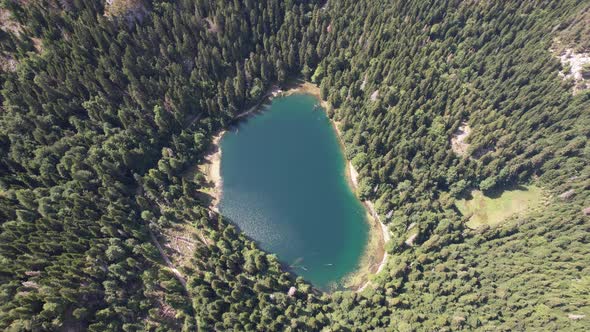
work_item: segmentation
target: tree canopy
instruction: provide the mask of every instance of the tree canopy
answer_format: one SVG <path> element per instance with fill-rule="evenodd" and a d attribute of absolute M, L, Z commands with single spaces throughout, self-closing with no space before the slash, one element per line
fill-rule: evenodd
<path fill-rule="evenodd" d="M 0 209 L 0 329 L 12 331 L 47 330 L 133 331 L 294 330 L 310 331 L 419 330 L 588 330 L 590 326 L 590 264 L 589 179 L 590 92 L 570 93 L 573 82 L 559 77 L 562 65 L 551 50 L 556 38 L 584 53 L 590 40 L 578 23 L 590 9 L 588 1 L 417 1 L 349 0 L 322 2 L 310 0 L 161 1 L 5 0 L 0 3 Z M 359 171 L 362 198 L 371 199 L 391 234 L 388 264 L 364 292 L 321 293 L 282 267 L 275 255 L 265 252 L 221 216 L 209 209 L 199 192 L 205 185 L 202 175 L 187 176 L 202 159 L 215 134 L 230 124 L 236 115 L 260 101 L 271 86 L 284 84 L 299 77 L 319 85 L 330 117 L 339 122 L 347 157 Z M 543 208 L 495 227 L 467 228 L 453 201 L 476 188 L 488 193 L 528 182 L 544 188 L 548 198 Z M 471 126 L 466 155 L 454 154 L 450 139 L 464 121 Z M 174 251 L 173 240 L 187 242 L 188 254 Z M 406 241 L 410 234 L 417 234 L 411 246 Z"/>

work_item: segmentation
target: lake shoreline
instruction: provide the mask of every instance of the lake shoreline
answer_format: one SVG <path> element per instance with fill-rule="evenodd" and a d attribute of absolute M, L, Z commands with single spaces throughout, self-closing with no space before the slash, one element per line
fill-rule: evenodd
<path fill-rule="evenodd" d="M 218 205 L 223 195 L 223 181 L 221 175 L 221 159 L 222 151 L 220 143 L 223 136 L 228 130 L 223 129 L 213 137 L 209 150 L 206 152 L 204 157 L 205 163 L 198 166 L 209 183 L 213 184 L 213 189 L 207 193 L 212 197 L 212 199 L 209 205 L 209 209 L 217 213 L 219 213 Z M 235 116 L 231 121 L 233 122 L 249 116 L 254 115 L 261 111 L 261 108 L 265 102 L 273 101 L 272 99 L 283 91 L 276 86 L 274 86 L 264 94 L 257 103 L 243 112 Z"/>
<path fill-rule="evenodd" d="M 368 276 L 380 273 L 383 269 L 387 261 L 388 255 L 385 249 L 385 245 L 390 239 L 388 228 L 381 220 L 375 209 L 372 201 L 361 201 L 367 212 L 367 216 L 366 220 L 369 225 L 369 240 L 365 252 L 357 270 L 353 271 L 346 279 L 346 288 L 354 289 L 357 293 L 362 291 L 371 283 Z M 322 107 L 326 113 L 330 106 L 327 101 L 323 100 L 318 86 L 308 82 L 303 82 L 290 89 L 286 90 L 282 95 L 289 95 L 298 93 L 309 94 L 315 97 L 319 100 Z M 350 161 L 345 159 L 346 163 L 345 170 L 347 181 L 355 194 L 358 187 L 358 173 Z M 339 123 L 331 118 L 330 121 L 336 133 L 343 154 L 345 157 L 345 146 L 342 133 L 338 127 Z M 373 262 L 375 255 L 377 262 Z"/>
<path fill-rule="evenodd" d="M 374 207 L 373 201 L 361 201 L 367 213 L 366 221 L 369 225 L 369 240 L 360 262 L 359 267 L 345 278 L 344 283 L 346 288 L 361 292 L 371 283 L 369 277 L 382 271 L 385 266 L 388 256 L 385 246 L 390 237 L 387 227 L 380 219 Z M 206 164 L 202 170 L 208 182 L 213 184 L 213 189 L 209 194 L 213 197 L 209 208 L 219 214 L 218 205 L 223 194 L 221 172 L 221 149 L 220 142 L 227 130 L 223 130 L 214 136 L 210 150 L 205 156 Z M 321 96 L 319 87 L 309 82 L 294 82 L 284 91 L 276 87 L 271 88 L 255 105 L 234 117 L 233 121 L 253 115 L 261 111 L 261 106 L 275 97 L 280 96 L 288 96 L 294 94 L 308 94 L 314 96 L 326 112 L 330 106 Z M 345 170 L 347 181 L 356 196 L 358 184 L 358 173 L 350 161 L 346 160 Z M 341 150 L 345 156 L 345 147 L 342 134 L 336 121 L 329 119 L 336 133 Z"/>
<path fill-rule="evenodd" d="M 208 182 L 213 184 L 213 188 L 209 194 L 212 198 L 209 208 L 219 214 L 218 205 L 222 196 L 223 192 L 222 188 L 223 184 L 221 174 L 221 157 L 222 151 L 220 142 L 227 130 L 223 130 L 214 136 L 209 151 L 205 154 L 204 159 L 206 161 L 203 172 Z"/>

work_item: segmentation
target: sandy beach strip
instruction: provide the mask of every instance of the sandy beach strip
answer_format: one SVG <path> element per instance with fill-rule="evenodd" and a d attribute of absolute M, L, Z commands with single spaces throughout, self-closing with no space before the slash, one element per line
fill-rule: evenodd
<path fill-rule="evenodd" d="M 222 130 L 213 138 L 211 146 L 204 158 L 206 160 L 203 171 L 207 181 L 213 184 L 213 188 L 209 193 L 213 199 L 211 200 L 210 209 L 218 213 L 219 213 L 218 206 L 222 196 L 222 183 L 223 185 L 221 174 L 221 154 L 222 152 L 220 142 L 226 131 Z"/>

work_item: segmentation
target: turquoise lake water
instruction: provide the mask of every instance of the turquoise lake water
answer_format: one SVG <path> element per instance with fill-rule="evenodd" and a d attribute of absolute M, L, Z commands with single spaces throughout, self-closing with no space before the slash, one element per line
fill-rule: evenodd
<path fill-rule="evenodd" d="M 296 94 L 291 96 L 276 98 L 263 112 L 240 123 L 222 138 L 221 174 L 223 181 L 223 195 L 219 205 L 220 212 L 240 227 L 243 232 L 258 242 L 262 249 L 274 254 L 294 273 L 301 276 L 318 288 L 325 290 L 341 285 L 342 280 L 357 268 L 367 243 L 369 229 L 364 208 L 349 187 L 345 174 L 345 161 L 335 132 L 324 111 L 315 106 L 318 101 L 312 95 Z"/>

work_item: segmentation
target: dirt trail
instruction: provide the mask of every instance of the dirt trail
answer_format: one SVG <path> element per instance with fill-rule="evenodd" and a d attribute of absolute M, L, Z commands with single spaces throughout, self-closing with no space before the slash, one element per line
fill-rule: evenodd
<path fill-rule="evenodd" d="M 388 258 L 388 254 L 385 249 L 385 244 L 390 240 L 390 236 L 388 228 L 382 221 L 376 210 L 372 201 L 367 200 L 363 202 L 370 215 L 378 225 L 381 233 L 380 246 L 378 255 L 382 255 L 382 258 L 378 265 L 376 270 L 371 274 L 379 274 L 384 268 Z M 358 172 L 352 164 L 352 162 L 348 161 L 347 168 L 348 172 L 347 176 L 354 190 L 358 190 Z M 343 136 L 337 122 L 332 121 L 332 123 L 342 144 L 343 144 Z M 370 285 L 372 281 L 368 280 L 355 291 L 357 292 L 362 292 L 366 287 Z"/>
<path fill-rule="evenodd" d="M 385 248 L 385 244 L 390 240 L 390 236 L 389 231 L 387 227 L 382 221 L 375 209 L 372 201 L 367 200 L 363 202 L 365 206 L 379 226 L 381 231 L 381 237 L 380 254 L 382 254 L 382 258 L 376 270 L 373 274 L 377 274 L 381 272 L 384 268 L 386 264 L 388 258 L 388 254 Z M 351 182 L 353 183 L 355 189 L 359 188 L 358 187 L 358 173 L 350 161 L 348 167 L 349 169 Z M 372 283 L 369 279 L 355 291 L 362 292 L 368 286 Z"/>
<path fill-rule="evenodd" d="M 173 264 L 168 257 L 159 242 L 155 235 L 149 227 L 148 226 L 148 230 L 151 238 L 160 253 L 160 254 L 168 268 L 171 270 L 176 277 L 179 282 L 181 283 L 187 294 L 189 294 L 187 287 L 186 281 L 183 276 Z"/>
<path fill-rule="evenodd" d="M 369 216 L 377 223 L 370 225 L 374 233 L 373 227 L 377 224 L 380 231 L 378 236 L 380 236 L 379 242 L 380 242 L 377 254 L 378 256 L 383 255 L 376 269 L 370 274 L 376 274 L 382 271 L 386 264 L 388 256 L 385 250 L 385 244 L 389 241 L 390 237 L 389 231 L 386 225 L 382 221 L 375 209 L 372 201 L 364 201 L 363 204 L 368 211 Z M 284 95 L 288 95 L 298 93 L 305 93 L 313 95 L 320 101 L 320 105 L 325 109 L 331 106 L 321 98 L 320 90 L 318 86 L 308 82 L 304 82 L 285 92 Z M 358 187 L 358 173 L 350 161 L 347 162 L 347 177 L 353 189 L 356 191 Z M 336 132 L 342 148 L 344 147 L 343 136 L 337 122 L 330 120 Z M 368 280 L 355 291 L 360 292 L 366 288 L 371 283 Z M 372 270 L 375 265 L 373 265 L 369 268 Z"/>
<path fill-rule="evenodd" d="M 186 280 L 169 258 L 155 235 L 148 225 L 147 228 L 151 237 L 152 241 L 157 248 L 162 258 L 167 266 L 174 274 L 178 280 L 183 286 L 187 294 L 189 294 L 188 290 L 186 286 Z M 203 113 L 200 113 L 188 119 L 188 125 L 184 126 L 187 128 L 192 125 L 202 117 Z M 143 195 L 143 188 L 140 184 L 135 192 L 137 196 Z"/>

